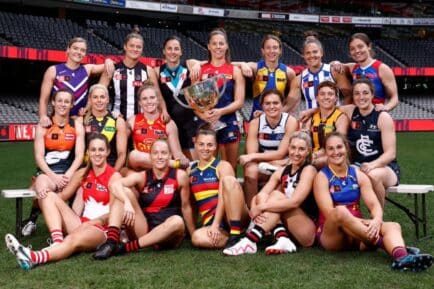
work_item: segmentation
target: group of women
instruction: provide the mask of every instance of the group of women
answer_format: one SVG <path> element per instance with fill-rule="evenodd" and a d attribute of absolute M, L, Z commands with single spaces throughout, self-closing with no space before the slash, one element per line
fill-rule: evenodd
<path fill-rule="evenodd" d="M 432 265 L 432 255 L 420 253 L 418 249 L 405 247 L 399 224 L 382 220 L 386 187 L 399 183 L 399 168 L 396 162 L 396 140 L 392 119 L 387 112 L 398 104 L 395 79 L 388 66 L 372 58 L 372 45 L 365 34 L 354 34 L 349 42 L 350 52 L 356 64 L 322 64 L 323 48 L 316 35 L 307 35 L 302 52 L 308 67 L 297 77 L 290 68 L 279 62 L 283 44 L 277 36 L 265 36 L 261 49 L 264 59 L 256 63 L 231 62 L 227 33 L 222 29 L 215 29 L 208 36 L 208 61 L 190 60 L 181 64 L 182 48 L 180 38 L 170 37 L 164 43 L 165 64 L 154 69 L 139 62 L 144 45 L 142 35 L 135 32 L 128 35 L 124 43 L 125 57 L 118 65 L 106 60 L 105 67 L 97 67 L 102 74 L 100 83 L 90 87 L 86 109 L 78 109 L 78 117 L 71 118 L 70 114 L 76 101 L 75 96 L 66 89 L 57 89 L 52 97 L 53 115 L 49 118 L 42 114 L 35 137 L 35 157 L 38 168 L 33 186 L 37 194 L 34 209 L 41 208 L 53 243 L 40 251 L 34 251 L 21 245 L 12 234 L 6 234 L 6 244 L 22 268 L 28 270 L 36 265 L 65 258 L 75 252 L 99 249 L 92 256 L 99 261 L 114 255 L 132 252 L 144 247 L 177 248 L 188 230 L 193 245 L 200 248 L 223 248 L 224 255 L 238 255 L 257 252 L 257 245 L 268 232 L 274 236 L 275 243 L 265 248 L 266 254 L 282 254 L 296 251 L 297 246 L 310 247 L 317 244 L 326 250 L 358 249 L 363 250 L 381 248 L 393 257 L 392 269 L 422 271 Z M 204 112 L 184 108 L 177 102 L 187 103 L 182 94 L 182 88 L 221 74 L 225 76 L 225 89 L 214 108 Z M 239 155 L 240 133 L 235 112 L 244 105 L 244 76 L 254 78 L 254 106 L 247 136 L 245 154 Z M 310 118 L 300 131 L 298 122 L 291 114 L 299 103 L 303 93 L 309 110 L 302 115 Z M 78 58 L 71 51 L 74 42 L 67 49 L 69 69 L 80 67 L 84 49 Z M 68 82 L 71 77 L 58 76 L 43 79 L 44 97 L 49 86 L 59 82 Z M 272 162 L 277 169 L 270 177 L 259 171 L 260 162 Z M 236 178 L 237 163 L 244 167 L 244 191 Z M 367 206 L 371 216 L 364 219 L 359 207 L 361 197 Z M 219 120 L 227 126 L 216 132 L 210 127 Z M 198 229 L 193 208 L 197 208 L 202 226 Z M 107 87 L 110 83 L 114 91 L 111 103 Z M 344 105 L 338 106 L 339 92 L 344 95 Z M 75 196 L 72 209 L 64 202 Z M 345 75 L 347 70 L 352 72 L 353 85 Z M 123 226 L 128 240 L 120 241 Z M 46 112 L 46 102 L 41 100 L 42 112 Z M 376 94 L 380 85 L 383 92 L 381 96 Z M 250 222 L 244 238 L 241 234 Z M 377 77 L 372 81 L 362 76 Z M 88 164 L 79 170 L 83 161 Z"/>

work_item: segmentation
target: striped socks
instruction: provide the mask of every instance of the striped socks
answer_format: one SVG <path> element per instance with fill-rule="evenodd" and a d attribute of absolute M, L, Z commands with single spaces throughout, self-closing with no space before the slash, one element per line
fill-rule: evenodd
<path fill-rule="evenodd" d="M 258 243 L 262 238 L 264 236 L 265 232 L 262 228 L 257 225 L 255 225 L 252 229 L 247 235 L 246 237 L 251 241 L 255 243 Z"/>
<path fill-rule="evenodd" d="M 30 250 L 31 260 L 33 264 L 43 264 L 49 262 L 50 258 L 49 254 L 47 250 L 35 251 Z"/>
<path fill-rule="evenodd" d="M 58 243 L 64 242 L 63 241 L 64 238 L 62 230 L 56 229 L 51 231 L 50 232 L 50 233 L 53 244 Z"/>
<path fill-rule="evenodd" d="M 238 220 L 231 220 L 230 223 L 230 235 L 237 236 L 239 236 L 241 233 L 241 222 Z"/>

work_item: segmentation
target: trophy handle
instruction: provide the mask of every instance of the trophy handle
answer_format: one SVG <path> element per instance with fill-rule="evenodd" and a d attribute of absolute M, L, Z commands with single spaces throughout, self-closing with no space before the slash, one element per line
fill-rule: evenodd
<path fill-rule="evenodd" d="M 219 79 L 223 79 L 223 86 L 220 92 L 219 93 L 219 97 L 221 97 L 225 91 L 226 87 L 226 76 L 223 74 L 218 74 L 216 77 L 216 82 L 217 84 Z"/>
<path fill-rule="evenodd" d="M 173 95 L 174 99 L 178 102 L 178 104 L 185 108 L 190 109 L 192 109 L 189 105 L 182 102 L 178 97 L 179 94 L 181 94 L 182 91 L 183 93 L 182 89 L 179 93 L 175 93 Z"/>

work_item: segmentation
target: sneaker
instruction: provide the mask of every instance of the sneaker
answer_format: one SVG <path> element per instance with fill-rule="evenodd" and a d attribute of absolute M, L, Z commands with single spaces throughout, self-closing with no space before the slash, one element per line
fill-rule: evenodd
<path fill-rule="evenodd" d="M 236 244 L 231 247 L 227 248 L 223 250 L 223 254 L 229 256 L 233 256 L 245 254 L 255 254 L 257 251 L 257 244 L 251 241 L 246 237 L 245 237 L 241 239 Z"/>
<path fill-rule="evenodd" d="M 265 253 L 268 255 L 272 255 L 283 254 L 289 253 L 296 252 L 296 247 L 295 245 L 289 238 L 285 237 L 282 237 L 278 238 L 275 244 L 271 246 L 269 246 L 265 249 Z"/>
<path fill-rule="evenodd" d="M 231 235 L 228 240 L 226 244 L 225 249 L 228 248 L 232 247 L 233 246 L 240 241 L 241 238 L 240 235 Z"/>
<path fill-rule="evenodd" d="M 97 251 L 93 254 L 93 258 L 96 260 L 105 260 L 109 258 L 115 254 L 116 253 L 117 245 L 115 242 L 106 242 L 104 243 L 98 247 Z"/>
<path fill-rule="evenodd" d="M 21 232 L 24 237 L 27 237 L 33 234 L 36 230 L 36 223 L 35 223 L 32 221 L 28 221 L 23 227 Z"/>
<path fill-rule="evenodd" d="M 258 166 L 258 170 L 263 174 L 267 175 L 271 175 L 278 169 L 277 167 L 266 162 L 260 162 Z"/>
<path fill-rule="evenodd" d="M 408 247 L 410 246 L 406 247 L 407 253 L 412 255 L 416 255 L 420 254 L 421 250 L 419 248 L 413 247 Z"/>
<path fill-rule="evenodd" d="M 31 259 L 30 249 L 25 247 L 19 243 L 17 239 L 11 234 L 6 234 L 5 239 L 6 245 L 9 250 L 16 258 L 17 262 L 23 270 L 30 270 L 34 265 Z"/>
<path fill-rule="evenodd" d="M 433 257 L 431 255 L 427 254 L 418 254 L 414 255 L 410 254 L 404 257 L 403 257 L 398 260 L 393 261 L 392 266 L 392 270 L 406 271 L 419 272 L 425 270 L 431 266 L 433 261 Z"/>

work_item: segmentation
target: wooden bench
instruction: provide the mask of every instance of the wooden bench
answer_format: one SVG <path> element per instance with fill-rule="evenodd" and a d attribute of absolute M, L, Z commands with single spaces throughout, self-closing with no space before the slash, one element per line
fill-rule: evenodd
<path fill-rule="evenodd" d="M 423 233 L 422 238 L 427 237 L 427 227 L 426 204 L 426 194 L 430 192 L 434 191 L 434 185 L 423 185 L 403 184 L 399 184 L 401 185 L 390 187 L 386 190 L 390 195 L 385 199 L 406 213 L 415 226 L 415 231 L 417 240 L 420 240 L 420 224 L 422 225 L 422 229 Z M 407 207 L 395 201 L 390 198 L 391 194 L 396 194 L 409 194 L 414 196 L 414 211 Z M 419 202 L 419 196 L 421 196 L 421 202 Z"/>
<path fill-rule="evenodd" d="M 37 196 L 36 195 L 35 191 L 27 189 L 5 189 L 1 191 L 1 193 L 2 197 L 11 199 L 15 198 L 16 200 L 16 213 L 15 230 L 15 234 L 19 239 L 22 235 L 22 231 L 21 233 L 22 227 L 22 202 L 23 198 L 33 197 Z"/>

